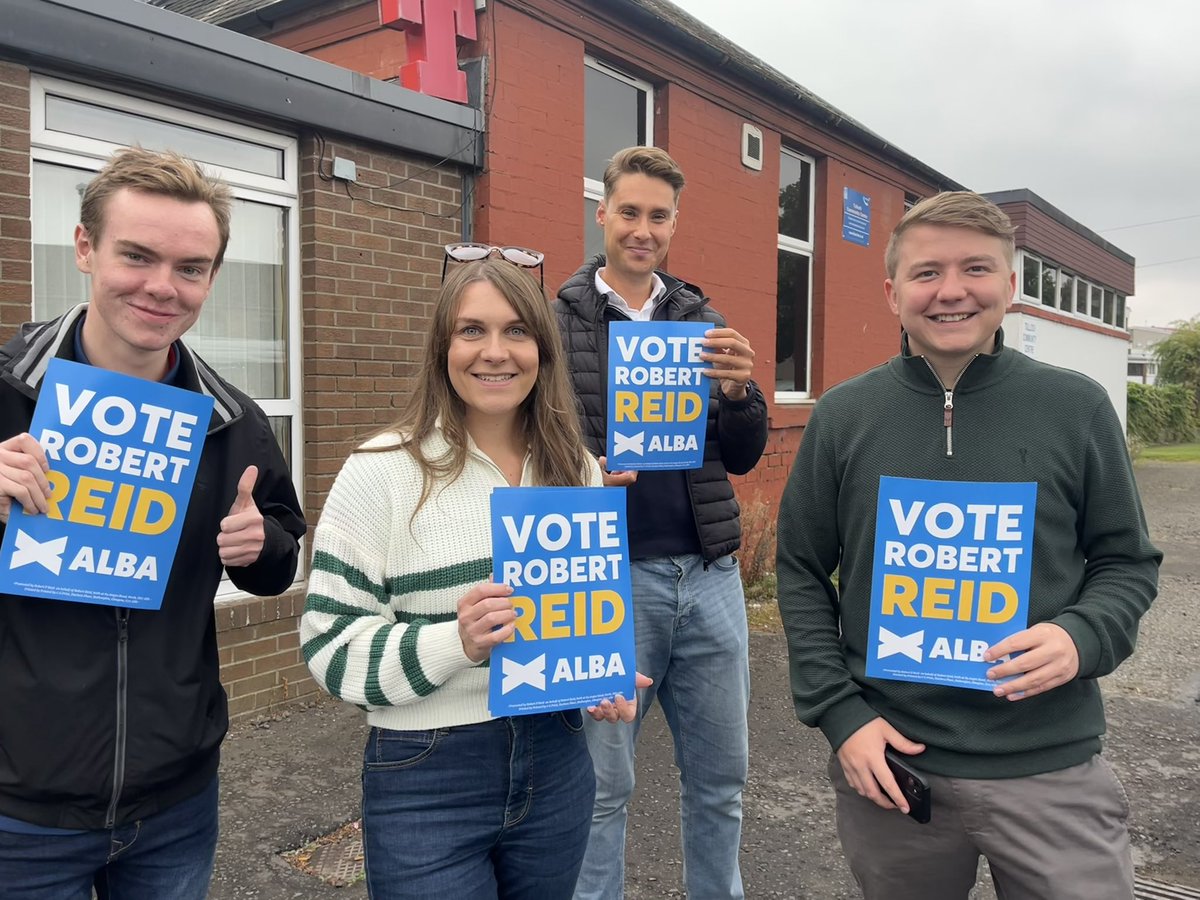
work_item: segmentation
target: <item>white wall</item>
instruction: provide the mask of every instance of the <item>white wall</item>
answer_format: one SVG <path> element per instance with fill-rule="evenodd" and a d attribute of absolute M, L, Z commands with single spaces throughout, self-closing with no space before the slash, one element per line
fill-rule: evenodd
<path fill-rule="evenodd" d="M 1014 305 L 1013 311 L 1006 315 L 1004 323 L 1005 341 L 1007 345 L 1034 358 L 1050 364 L 1075 370 L 1087 375 L 1105 387 L 1124 428 L 1126 424 L 1126 382 L 1129 341 L 1078 327 L 1022 314 L 1020 305 Z"/>

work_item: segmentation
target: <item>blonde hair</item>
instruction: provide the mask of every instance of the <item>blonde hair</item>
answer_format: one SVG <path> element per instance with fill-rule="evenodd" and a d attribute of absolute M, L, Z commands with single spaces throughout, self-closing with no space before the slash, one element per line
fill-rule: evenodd
<path fill-rule="evenodd" d="M 665 181 L 673 188 L 675 204 L 678 204 L 679 197 L 685 183 L 682 171 L 672 157 L 663 150 L 652 146 L 637 146 L 624 149 L 614 155 L 607 166 L 603 175 L 604 197 L 606 202 L 614 190 L 618 179 L 625 174 L 642 174 Z"/>
<path fill-rule="evenodd" d="M 80 222 L 93 246 L 99 244 L 103 234 L 105 213 L 109 199 L 121 189 L 162 196 L 188 203 L 206 203 L 213 212 L 221 241 L 213 266 L 214 271 L 220 267 L 229 241 L 233 194 L 227 185 L 206 173 L 197 163 L 172 151 L 150 151 L 137 146 L 116 151 L 108 162 L 86 186 L 81 203 Z"/>
<path fill-rule="evenodd" d="M 425 346 L 425 361 L 401 417 L 378 434 L 399 433 L 398 443 L 360 448 L 361 453 L 406 449 L 422 469 L 423 487 L 417 510 L 426 502 L 438 482 L 450 483 L 462 473 L 468 452 L 465 405 L 451 384 L 448 368 L 448 355 L 462 295 L 470 284 L 488 282 L 504 296 L 536 342 L 538 351 L 538 374 L 534 385 L 521 407 L 524 435 L 529 447 L 535 483 L 540 486 L 581 486 L 589 483 L 589 457 L 582 442 L 578 416 L 566 368 L 565 355 L 553 311 L 538 283 L 513 264 L 493 258 L 456 266 L 443 284 L 436 301 Z M 438 458 L 427 458 L 421 445 L 440 428 L 450 449 Z"/>
<path fill-rule="evenodd" d="M 941 192 L 916 204 L 903 216 L 892 232 L 885 253 L 885 265 L 888 277 L 895 279 L 899 262 L 899 244 L 905 232 L 918 225 L 927 225 L 971 229 L 1002 240 L 1005 262 L 1012 269 L 1015 251 L 1014 228 L 1009 218 L 998 206 L 977 193 L 966 191 Z"/>

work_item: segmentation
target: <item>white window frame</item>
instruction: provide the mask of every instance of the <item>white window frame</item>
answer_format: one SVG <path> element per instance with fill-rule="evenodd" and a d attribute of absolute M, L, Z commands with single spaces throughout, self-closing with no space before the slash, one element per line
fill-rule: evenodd
<path fill-rule="evenodd" d="M 809 257 L 808 274 L 808 304 L 806 330 L 808 337 L 808 358 L 806 366 L 806 381 L 803 390 L 781 391 L 777 390 L 773 393 L 775 402 L 781 404 L 797 404 L 811 401 L 813 342 L 812 322 L 813 306 L 812 284 L 813 276 L 813 262 L 816 230 L 815 213 L 815 202 L 817 169 L 815 158 L 788 147 L 781 147 L 781 157 L 785 155 L 796 158 L 810 166 L 811 175 L 810 182 L 808 218 L 810 237 L 807 241 L 777 233 L 777 250 Z"/>
<path fill-rule="evenodd" d="M 61 97 L 151 118 L 277 149 L 283 154 L 283 176 L 275 178 L 202 161 L 204 169 L 227 183 L 237 199 L 261 203 L 285 209 L 287 222 L 284 299 L 287 305 L 288 399 L 258 399 L 254 400 L 268 417 L 287 417 L 291 420 L 290 453 L 292 481 L 298 497 L 304 498 L 304 451 L 302 409 L 302 325 L 299 211 L 298 143 L 294 136 L 269 132 L 141 98 L 32 73 L 30 81 L 30 127 L 31 161 L 96 171 L 123 145 L 49 129 L 46 124 L 47 97 Z M 223 578 L 217 599 L 242 595 L 227 578 Z"/>
<path fill-rule="evenodd" d="M 1040 307 L 1046 307 L 1040 296 L 1036 297 L 1024 292 L 1024 267 L 1027 258 L 1039 262 L 1039 291 L 1044 285 L 1041 274 L 1048 268 L 1057 270 L 1057 296 L 1061 297 L 1061 282 L 1068 277 L 1073 279 L 1072 295 L 1073 301 L 1070 311 L 1055 305 L 1049 307 L 1074 319 L 1121 330 L 1127 330 L 1123 325 L 1115 321 L 1115 308 L 1112 322 L 1105 321 L 1105 311 L 1107 304 L 1103 301 L 1104 292 L 1110 292 L 1114 299 L 1120 292 L 1113 288 L 1084 277 L 1041 255 L 1021 249 L 1013 264 L 1019 265 L 1018 274 L 1020 302 Z M 1090 294 L 1093 288 L 1099 288 L 1102 297 L 1101 314 L 1098 318 L 1091 314 Z"/>
<path fill-rule="evenodd" d="M 602 61 L 590 56 L 584 56 L 584 67 L 593 69 L 642 91 L 646 95 L 644 128 L 645 132 L 645 145 L 650 146 L 654 144 L 653 130 L 654 88 L 650 83 L 630 75 Z M 585 176 L 583 178 L 583 191 L 585 199 L 602 203 L 604 192 L 603 181 Z"/>

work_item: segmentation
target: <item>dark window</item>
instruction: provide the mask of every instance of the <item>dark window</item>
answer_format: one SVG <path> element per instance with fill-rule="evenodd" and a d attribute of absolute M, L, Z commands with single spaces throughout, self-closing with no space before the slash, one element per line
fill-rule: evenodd
<path fill-rule="evenodd" d="M 808 390 L 809 368 L 810 267 L 811 259 L 808 255 L 789 252 L 781 249 L 778 253 L 776 370 L 776 390 L 784 392 L 803 392 Z"/>

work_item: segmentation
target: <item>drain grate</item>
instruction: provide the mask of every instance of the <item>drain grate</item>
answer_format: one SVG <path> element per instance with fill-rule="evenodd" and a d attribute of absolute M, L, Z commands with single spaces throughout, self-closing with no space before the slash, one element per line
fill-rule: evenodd
<path fill-rule="evenodd" d="M 1134 887 L 1135 900 L 1200 900 L 1200 889 L 1185 886 L 1154 881 L 1142 878 L 1135 878 Z"/>
<path fill-rule="evenodd" d="M 319 846 L 313 853 L 308 864 L 312 874 L 331 885 L 349 885 L 358 879 L 364 871 L 364 862 L 362 841 L 359 837 L 344 842 Z"/>
<path fill-rule="evenodd" d="M 364 856 L 360 821 L 354 821 L 299 848 L 281 853 L 282 858 L 295 868 L 332 886 L 341 887 L 355 883 L 364 876 Z"/>

